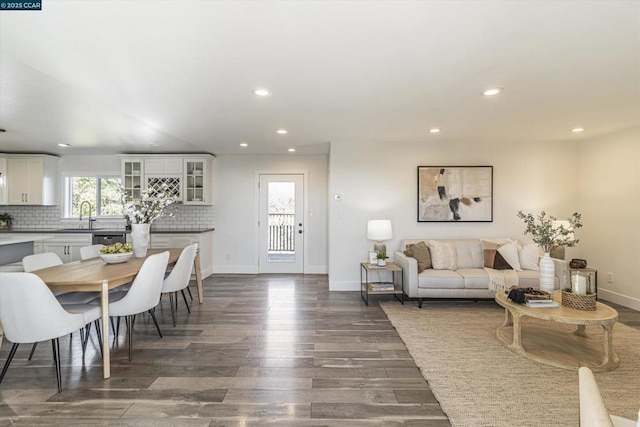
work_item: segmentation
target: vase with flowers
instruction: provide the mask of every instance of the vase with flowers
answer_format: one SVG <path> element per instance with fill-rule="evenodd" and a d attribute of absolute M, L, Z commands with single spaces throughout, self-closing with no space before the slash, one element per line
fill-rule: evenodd
<path fill-rule="evenodd" d="M 573 247 L 580 241 L 575 237 L 574 230 L 582 227 L 581 217 L 580 213 L 575 212 L 565 221 L 558 221 L 554 216 L 549 216 L 543 211 L 536 217 L 532 214 L 526 214 L 519 210 L 517 216 L 524 221 L 526 228 L 523 234 L 531 234 L 533 242 L 537 244 L 543 250 L 544 254 L 539 263 L 540 269 L 540 289 L 548 292 L 553 293 L 555 285 L 554 271 L 555 269 L 553 261 L 550 256 L 551 250 L 558 247 Z"/>
<path fill-rule="evenodd" d="M 131 238 L 133 245 L 134 256 L 139 258 L 146 256 L 149 240 L 149 235 L 151 223 L 159 218 L 173 216 L 173 213 L 167 211 L 167 207 L 175 202 L 175 198 L 169 191 L 166 185 L 159 188 L 143 190 L 139 198 L 133 199 L 128 199 L 124 190 L 121 190 L 123 206 L 123 214 L 131 225 Z"/>

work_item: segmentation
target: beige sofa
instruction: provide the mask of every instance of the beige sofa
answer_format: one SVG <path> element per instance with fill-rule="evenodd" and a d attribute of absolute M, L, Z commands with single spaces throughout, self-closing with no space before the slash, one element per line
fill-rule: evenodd
<path fill-rule="evenodd" d="M 431 243 L 444 244 L 454 252 L 455 262 L 455 269 L 427 268 L 419 274 L 417 260 L 408 256 L 402 251 L 395 252 L 393 259 L 403 270 L 403 286 L 408 297 L 417 299 L 421 308 L 423 298 L 456 298 L 479 299 L 493 298 L 494 292 L 489 290 L 490 277 L 485 268 L 485 258 L 487 242 L 499 245 L 512 241 L 508 239 L 462 239 L 442 240 L 413 239 L 401 241 L 401 247 L 403 251 L 408 245 L 423 241 L 431 247 Z M 528 268 L 521 268 L 516 270 L 518 285 L 539 288 L 539 271 L 529 262 Z M 554 258 L 556 287 L 563 283 L 568 262 Z M 533 264 L 537 264 L 537 252 L 535 252 Z"/>

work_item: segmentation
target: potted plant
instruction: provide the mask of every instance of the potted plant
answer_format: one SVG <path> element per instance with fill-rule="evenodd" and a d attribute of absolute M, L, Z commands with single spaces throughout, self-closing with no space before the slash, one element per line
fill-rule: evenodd
<path fill-rule="evenodd" d="M 382 267 L 386 266 L 386 259 L 389 257 L 387 257 L 385 252 L 379 251 L 381 252 L 378 252 L 376 257 L 377 259 L 377 265 Z"/>
<path fill-rule="evenodd" d="M 9 213 L 3 213 L 1 214 L 0 215 L 0 230 L 7 230 L 11 229 L 12 217 Z"/>
<path fill-rule="evenodd" d="M 554 216 L 549 216 L 543 211 L 536 217 L 531 214 L 526 214 L 519 210 L 517 216 L 524 221 L 526 228 L 523 234 L 531 234 L 534 243 L 543 249 L 544 255 L 540 261 L 540 289 L 552 293 L 554 289 L 554 265 L 550 255 L 551 249 L 558 247 L 573 247 L 580 241 L 575 237 L 574 230 L 582 227 L 581 218 L 581 214 L 576 212 L 567 220 L 568 226 L 562 225 Z"/>

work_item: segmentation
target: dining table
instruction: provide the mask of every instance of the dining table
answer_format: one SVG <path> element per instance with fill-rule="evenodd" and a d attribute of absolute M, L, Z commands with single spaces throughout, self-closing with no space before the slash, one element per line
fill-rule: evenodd
<path fill-rule="evenodd" d="M 103 375 L 105 379 L 110 377 L 109 319 L 109 291 L 130 283 L 138 273 L 145 260 L 148 256 L 166 251 L 170 253 L 168 266 L 174 266 L 184 248 L 165 248 L 161 249 L 149 249 L 145 257 L 138 258 L 133 257 L 125 262 L 114 264 L 107 264 L 100 257 L 77 261 L 37 270 L 31 272 L 41 278 L 53 292 L 100 292 L 101 297 L 102 319 L 103 361 Z M 198 293 L 200 302 L 202 302 L 202 287 L 201 280 L 198 280 Z M 199 265 L 195 269 L 198 274 Z"/>

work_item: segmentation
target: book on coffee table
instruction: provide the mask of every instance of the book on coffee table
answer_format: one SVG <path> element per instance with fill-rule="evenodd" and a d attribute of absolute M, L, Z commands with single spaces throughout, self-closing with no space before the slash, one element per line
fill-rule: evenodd
<path fill-rule="evenodd" d="M 552 300 L 530 300 L 526 302 L 527 307 L 538 308 L 552 308 L 557 307 L 560 305 L 558 303 Z"/>

